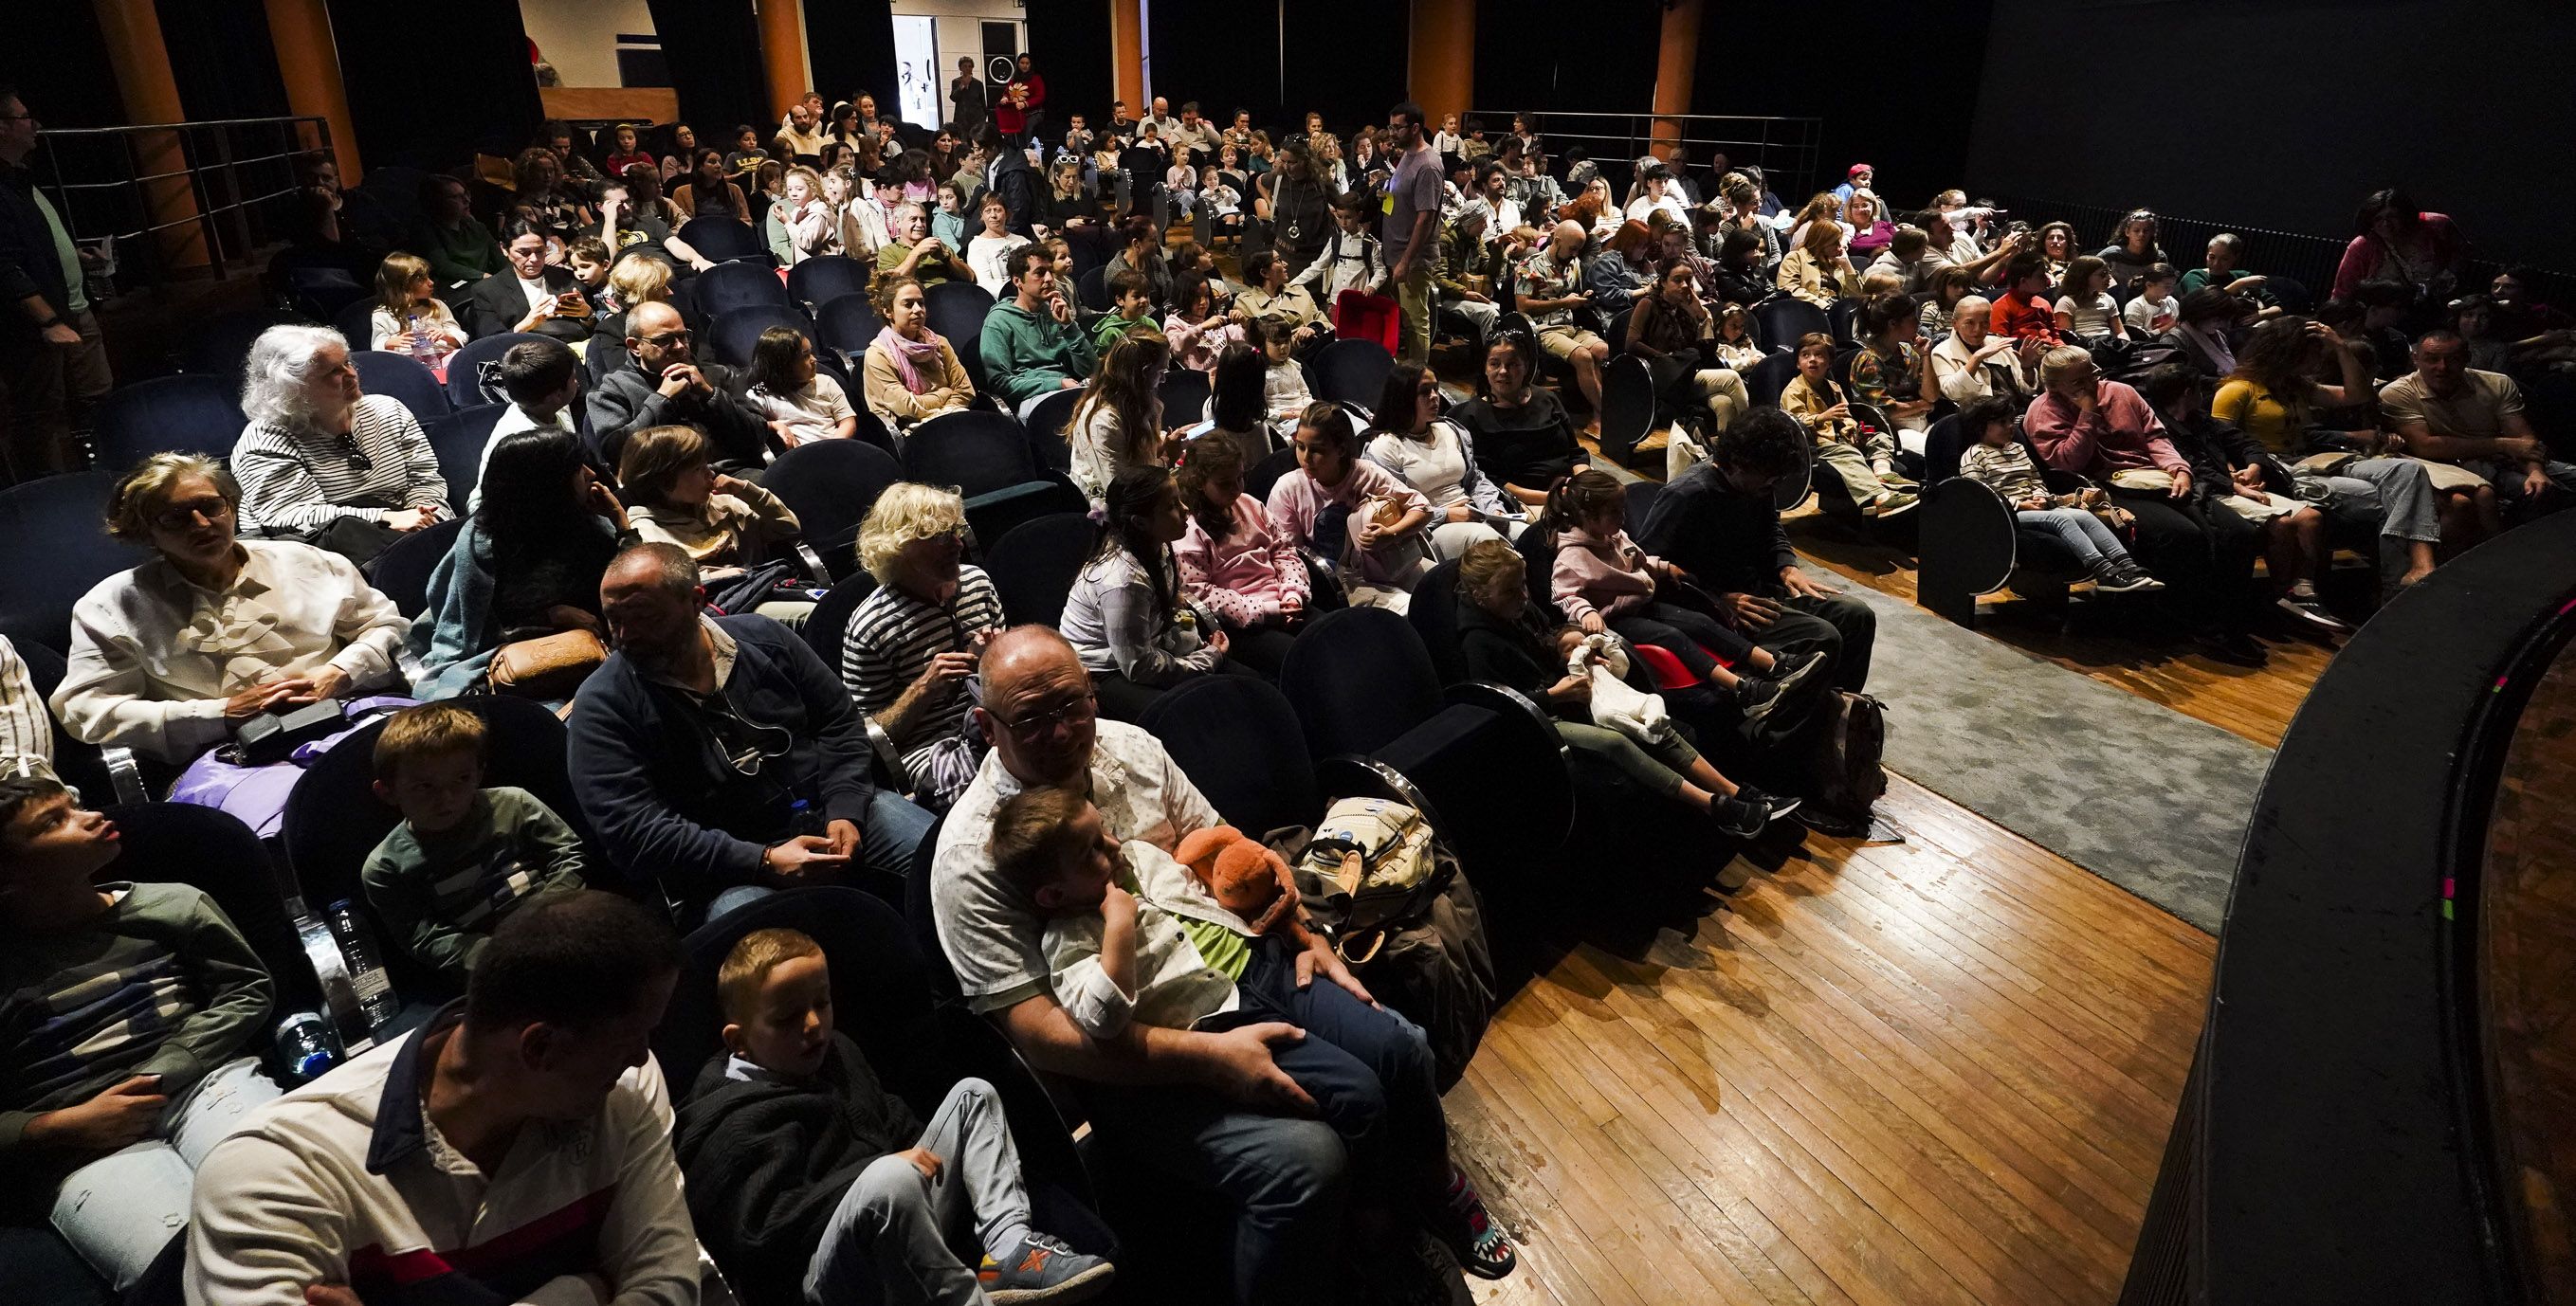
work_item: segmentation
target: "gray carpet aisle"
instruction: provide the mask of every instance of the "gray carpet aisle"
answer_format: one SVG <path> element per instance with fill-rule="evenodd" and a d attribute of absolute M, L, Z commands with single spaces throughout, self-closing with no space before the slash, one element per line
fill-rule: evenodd
<path fill-rule="evenodd" d="M 1875 608 L 1880 622 L 1870 692 L 1887 704 L 1889 725 L 1886 766 L 2214 934 L 2222 917 L 2249 812 L 2273 753 L 2232 734 L 1961 628 L 1921 608 L 1843 579 L 1840 588 Z M 1810 560 L 1805 569 L 1821 577 L 1832 573 Z"/>

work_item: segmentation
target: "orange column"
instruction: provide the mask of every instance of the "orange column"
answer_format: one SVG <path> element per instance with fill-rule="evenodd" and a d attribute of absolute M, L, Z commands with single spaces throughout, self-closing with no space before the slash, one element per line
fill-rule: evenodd
<path fill-rule="evenodd" d="M 1703 0 L 1667 0 L 1662 18 L 1657 78 L 1653 95 L 1652 153 L 1658 158 L 1667 157 L 1681 134 L 1680 116 L 1690 113 Z"/>
<path fill-rule="evenodd" d="M 1127 104 L 1132 114 L 1141 120 L 1149 109 L 1144 97 L 1142 5 L 1139 0 L 1107 0 L 1112 33 L 1113 95 Z"/>
<path fill-rule="evenodd" d="M 279 68 L 293 114 L 324 119 L 328 124 L 338 171 L 344 185 L 356 186 L 361 178 L 359 156 L 328 11 L 324 0 L 267 0 L 266 10 Z"/>
<path fill-rule="evenodd" d="M 127 116 L 131 125 L 176 124 L 185 119 L 153 0 L 95 0 L 99 25 Z M 206 268 L 211 260 L 187 172 L 187 157 L 177 131 L 140 134 L 133 149 L 136 174 L 162 177 L 141 187 L 149 225 L 161 227 L 156 243 L 165 266 L 172 268 Z"/>
<path fill-rule="evenodd" d="M 1431 126 L 1436 127 L 1445 114 L 1466 114 L 1473 106 L 1476 17 L 1474 0 L 1413 0 L 1410 18 L 1408 72 L 1409 97 L 1423 108 Z"/>
<path fill-rule="evenodd" d="M 802 23 L 802 0 L 758 0 L 758 19 L 766 84 L 772 100 L 771 113 L 782 118 L 811 86 Z M 765 137 L 772 128 L 760 123 Z"/>

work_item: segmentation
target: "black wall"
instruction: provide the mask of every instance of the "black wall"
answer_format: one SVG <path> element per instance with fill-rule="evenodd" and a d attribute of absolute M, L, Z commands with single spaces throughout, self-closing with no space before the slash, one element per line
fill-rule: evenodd
<path fill-rule="evenodd" d="M 1059 130 L 1072 112 L 1082 112 L 1095 129 L 1106 120 L 1113 91 L 1112 46 L 1107 0 L 1031 0 L 1025 11 L 1028 48 L 1047 86 L 1049 117 Z"/>
<path fill-rule="evenodd" d="M 511 155 L 531 142 L 542 111 L 528 56 L 528 42 L 516 0 L 443 0 L 431 22 L 419 8 L 375 0 L 332 0 L 329 6 L 352 122 L 367 165 L 403 164 L 441 170 L 467 161 L 478 146 Z"/>
<path fill-rule="evenodd" d="M 1149 76 L 1153 93 L 1168 98 L 1176 117 L 1184 102 L 1198 101 L 1203 115 L 1224 124 L 1238 108 L 1251 111 L 1257 125 L 1273 128 L 1292 114 L 1282 102 L 1279 7 L 1275 0 L 1243 0 L 1239 3 L 1206 3 L 1201 0 L 1162 0 L 1147 7 Z M 1302 14 L 1291 12 L 1292 28 L 1309 22 Z M 1150 101 L 1130 107 L 1140 117 L 1149 111 Z"/>
<path fill-rule="evenodd" d="M 1196 99 L 1204 115 L 1224 123 L 1237 108 L 1251 111 L 1256 126 L 1278 132 L 1299 128 L 1307 110 L 1322 112 L 1330 129 L 1346 138 L 1357 126 L 1384 123 L 1387 110 L 1404 97 L 1409 45 L 1409 7 L 1380 0 L 1286 0 L 1284 42 L 1279 0 L 1210 3 L 1206 0 L 1161 0 L 1148 6 L 1149 79 L 1153 93 L 1169 99 L 1176 115 L 1181 104 Z"/>
<path fill-rule="evenodd" d="M 1661 6 L 1653 0 L 1589 0 L 1580 4 L 1556 0 L 1479 0 L 1476 13 L 1474 103 L 1491 135 L 1507 132 L 1512 112 L 1579 111 L 1644 114 L 1651 110 L 1660 42 Z M 1553 127 L 1542 124 L 1542 134 L 1561 145 L 1572 143 L 1574 131 L 1627 132 L 1629 125 L 1600 122 L 1580 128 L 1569 119 Z M 1734 6 L 1721 2 L 1709 5 L 1711 17 Z M 1596 157 L 1604 150 L 1586 142 Z"/>
<path fill-rule="evenodd" d="M 2421 207 L 2454 215 L 2478 255 L 2570 268 L 2563 226 L 2576 194 L 2561 150 L 2576 130 L 2567 55 L 2576 48 L 2576 7 L 2536 0 L 2174 0 L 2133 5 L 2082 0 L 1997 0 L 1968 162 L 1969 189 L 2116 207 L 2144 203 L 2183 217 L 2318 235 L 2348 236 L 2359 199 L 2379 186 L 2405 185 Z"/>
<path fill-rule="evenodd" d="M 764 140 L 775 131 L 781 114 L 769 106 L 756 20 L 750 0 L 647 0 L 667 61 L 682 120 L 693 124 L 700 143 L 731 150 L 735 126 L 748 124 L 760 130 Z M 847 91 L 824 89 L 827 101 Z M 880 93 L 881 111 L 892 111 Z"/>
<path fill-rule="evenodd" d="M 822 93 L 827 104 L 856 98 L 857 91 L 866 90 L 876 98 L 881 114 L 893 114 L 899 105 L 891 6 L 888 0 L 808 0 L 802 5 L 811 67 L 812 87 Z M 946 113 L 945 84 L 952 71 L 941 70 L 941 106 Z"/>
<path fill-rule="evenodd" d="M 1380 0 L 1288 0 L 1285 36 L 1286 76 L 1281 95 L 1284 108 L 1299 128 L 1309 109 L 1323 113 L 1328 129 L 1347 139 L 1360 125 L 1385 125 L 1388 109 L 1405 98 L 1410 44 L 1409 6 Z"/>

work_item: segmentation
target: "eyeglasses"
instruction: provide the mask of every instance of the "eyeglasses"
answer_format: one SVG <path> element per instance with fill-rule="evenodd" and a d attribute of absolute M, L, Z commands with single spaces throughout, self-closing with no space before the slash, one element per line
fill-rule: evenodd
<path fill-rule="evenodd" d="M 1082 697 L 1055 708 L 1030 712 L 1014 719 L 1004 719 L 1001 723 L 1015 738 L 1032 739 L 1051 733 L 1059 724 L 1077 726 L 1088 724 L 1097 718 L 1097 700 L 1095 694 L 1087 693 Z"/>
<path fill-rule="evenodd" d="M 208 497 L 170 505 L 149 515 L 149 522 L 157 528 L 174 531 L 189 529 L 195 525 L 200 517 L 211 523 L 229 519 L 233 512 L 232 504 L 220 497 Z"/>
<path fill-rule="evenodd" d="M 657 335 L 637 338 L 643 343 L 659 348 L 667 348 L 673 345 L 688 343 L 694 334 L 686 328 Z"/>

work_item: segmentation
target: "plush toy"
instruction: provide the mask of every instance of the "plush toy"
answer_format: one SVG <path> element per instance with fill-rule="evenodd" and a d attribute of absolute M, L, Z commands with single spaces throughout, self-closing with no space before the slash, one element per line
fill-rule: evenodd
<path fill-rule="evenodd" d="M 1246 921 L 1256 934 L 1267 934 L 1283 926 L 1295 911 L 1299 897 L 1287 863 L 1275 852 L 1231 826 L 1221 825 L 1192 832 L 1181 840 L 1174 856 L 1202 883 L 1221 906 Z"/>

